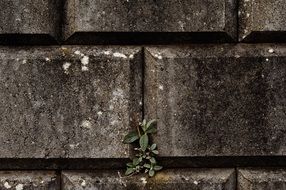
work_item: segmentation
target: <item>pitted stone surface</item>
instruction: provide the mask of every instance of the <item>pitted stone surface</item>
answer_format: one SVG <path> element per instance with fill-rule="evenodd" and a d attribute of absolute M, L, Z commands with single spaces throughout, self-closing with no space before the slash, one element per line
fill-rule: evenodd
<path fill-rule="evenodd" d="M 286 188 L 286 173 L 285 169 L 263 169 L 257 168 L 259 169 L 239 169 L 238 172 L 238 190 L 266 190 L 285 190 Z"/>
<path fill-rule="evenodd" d="M 181 169 L 175 170 L 167 169 L 159 173 L 158 172 L 154 178 L 149 178 L 144 175 L 129 177 L 124 176 L 121 171 L 98 171 L 90 173 L 84 172 L 69 172 L 67 171 L 62 173 L 62 189 L 67 190 L 96 189 L 117 189 L 121 190 L 126 189 L 139 190 L 143 189 L 162 190 L 180 190 L 199 189 L 226 190 L 235 190 L 235 171 L 232 169 Z"/>
<path fill-rule="evenodd" d="M 285 133 L 286 111 L 286 69 L 285 65 L 286 59 L 286 48 L 282 45 L 267 44 L 261 45 L 242 45 L 195 45 L 183 48 L 167 47 L 153 47 L 147 48 L 145 58 L 146 62 L 145 71 L 145 110 L 145 117 L 150 119 L 156 118 L 158 122 L 158 133 L 154 137 L 159 149 L 160 155 L 166 157 L 211 156 L 261 156 L 286 155 L 286 137 Z"/>
<path fill-rule="evenodd" d="M 266 42 L 276 41 L 279 42 L 286 42 L 286 37 L 285 39 L 286 31 L 286 0 L 240 0 L 239 16 L 240 20 L 239 27 L 239 37 L 241 41 Z"/>
<path fill-rule="evenodd" d="M 55 172 L 45 171 L 0 171 L 0 190 L 10 190 L 8 189 L 15 190 L 59 190 L 60 188 L 60 184 L 59 179 L 56 174 Z"/>
<path fill-rule="evenodd" d="M 215 32 L 226 35 L 224 36 L 235 38 L 236 34 L 236 4 L 235 0 L 184 0 L 180 1 L 164 0 L 153 1 L 149 0 L 123 0 L 107 0 L 103 1 L 99 0 L 67 0 L 65 4 L 66 14 L 66 24 L 64 34 L 65 39 L 66 39 L 74 35 L 83 35 L 78 38 L 78 43 L 80 43 L 81 37 L 90 33 L 101 33 L 120 32 L 115 35 L 120 36 L 124 32 L 195 32 L 193 33 Z"/>
<path fill-rule="evenodd" d="M 137 126 L 141 118 L 141 74 L 142 62 L 141 48 L 117 47 L 60 47 L 0 48 L 0 112 L 1 116 L 0 123 L 0 158 L 128 158 L 130 148 L 122 143 L 122 139 L 131 127 Z"/>
<path fill-rule="evenodd" d="M 60 31 L 59 29 L 60 25 L 60 0 L 51 0 L 47 1 L 39 0 L 23 0 L 19 1 L 11 0 L 1 0 L 0 3 L 1 10 L 0 15 L 0 44 L 7 43 L 5 39 L 10 35 L 29 35 L 29 41 L 32 41 L 32 38 L 39 36 L 40 37 L 53 38 L 57 39 Z M 19 41 L 23 41 L 25 37 L 19 37 Z"/>

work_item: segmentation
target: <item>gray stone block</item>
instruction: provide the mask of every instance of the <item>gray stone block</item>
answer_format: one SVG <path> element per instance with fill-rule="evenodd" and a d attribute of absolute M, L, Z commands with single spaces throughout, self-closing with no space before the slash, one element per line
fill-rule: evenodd
<path fill-rule="evenodd" d="M 47 1 L 37 0 L 23 0 L 19 1 L 11 0 L 1 0 L 0 3 L 1 10 L 0 15 L 0 44 L 5 44 L 14 43 L 19 44 L 27 43 L 25 44 L 36 43 L 55 43 L 55 39 L 58 39 L 60 32 L 60 16 L 61 0 L 51 0 Z"/>
<path fill-rule="evenodd" d="M 188 190 L 192 189 L 197 190 L 209 189 L 216 190 L 235 190 L 235 171 L 231 169 L 170 169 L 157 173 L 155 177 L 149 178 L 144 175 L 129 177 L 124 176 L 122 172 L 118 171 L 107 171 L 81 172 L 69 172 L 67 171 L 62 173 L 62 190 L 99 189 L 118 190 L 125 189 L 140 190 L 144 189 L 161 190 Z"/>
<path fill-rule="evenodd" d="M 164 157 L 220 156 L 281 156 L 286 154 L 286 136 L 285 132 L 286 114 L 286 70 L 285 63 L 286 46 L 270 44 L 254 45 L 240 44 L 238 45 L 194 45 L 190 47 L 151 47 L 146 49 L 145 59 L 146 61 L 144 82 L 145 86 L 144 104 L 145 117 L 150 119 L 156 118 L 158 122 L 158 133 L 154 137 L 156 143 L 158 144 L 160 155 Z"/>
<path fill-rule="evenodd" d="M 122 143 L 123 136 L 141 120 L 141 113 L 142 59 L 141 48 L 117 47 L 76 47 L 47 47 L 15 48 L 1 47 L 0 52 L 0 112 L 1 116 L 0 123 L 0 158 L 122 158 L 129 158 L 129 147 Z"/>
<path fill-rule="evenodd" d="M 239 37 L 240 41 L 253 42 L 286 42 L 286 37 L 285 39 L 286 31 L 286 0 L 240 0 L 239 2 L 240 6 L 239 11 Z"/>
<path fill-rule="evenodd" d="M 177 40 L 206 41 L 216 40 L 227 41 L 236 39 L 236 14 L 236 4 L 235 0 L 183 0 L 179 2 L 168 0 L 159 0 L 155 1 L 147 0 L 127 0 L 123 1 L 119 0 L 107 0 L 103 1 L 99 0 L 67 0 L 65 4 L 65 24 L 64 37 L 71 43 L 90 43 L 91 41 L 99 43 L 117 42 L 121 40 L 121 44 L 129 42 L 134 43 L 141 41 L 153 41 L 151 42 L 174 40 L 174 38 L 183 38 Z"/>
<path fill-rule="evenodd" d="M 238 172 L 238 190 L 285 190 L 286 188 L 286 173 L 285 169 L 264 169 L 260 168 L 258 169 L 239 169 Z"/>
<path fill-rule="evenodd" d="M 16 190 L 60 190 L 60 184 L 59 179 L 56 174 L 55 172 L 47 171 L 0 171 L 0 190 L 9 190 L 7 189 Z"/>

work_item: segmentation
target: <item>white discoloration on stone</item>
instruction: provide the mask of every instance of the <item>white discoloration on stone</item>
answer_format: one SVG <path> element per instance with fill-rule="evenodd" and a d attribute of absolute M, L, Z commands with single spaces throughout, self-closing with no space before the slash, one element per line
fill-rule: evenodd
<path fill-rule="evenodd" d="M 84 187 L 86 186 L 86 181 L 83 179 L 81 183 L 81 186 Z"/>
<path fill-rule="evenodd" d="M 78 147 L 80 143 L 75 143 L 77 144 L 71 144 L 69 145 L 71 149 L 74 149 Z"/>
<path fill-rule="evenodd" d="M 128 58 L 133 59 L 134 58 L 134 54 L 132 54 L 128 56 L 130 57 Z"/>
<path fill-rule="evenodd" d="M 268 51 L 270 53 L 274 53 L 274 49 L 273 48 L 269 48 Z"/>
<path fill-rule="evenodd" d="M 98 111 L 97 114 L 99 116 L 101 116 L 103 113 L 100 111 Z"/>
<path fill-rule="evenodd" d="M 159 59 L 162 59 L 162 56 L 159 54 L 155 54 L 154 56 Z"/>
<path fill-rule="evenodd" d="M 84 120 L 83 122 L 82 120 L 81 126 L 82 128 L 91 129 L 92 126 L 90 121 L 88 120 Z"/>
<path fill-rule="evenodd" d="M 4 184 L 4 186 L 6 189 L 10 189 L 12 186 L 6 181 Z"/>
<path fill-rule="evenodd" d="M 267 63 L 269 60 L 267 57 L 266 59 Z"/>
<path fill-rule="evenodd" d="M 82 66 L 82 71 L 88 71 L 90 69 L 86 66 Z"/>
<path fill-rule="evenodd" d="M 83 56 L 82 60 L 81 58 L 82 67 L 82 71 L 88 71 L 89 70 L 87 66 L 89 63 L 89 57 L 87 56 Z"/>
<path fill-rule="evenodd" d="M 112 53 L 109 51 L 104 51 L 103 53 L 106 55 L 110 55 Z"/>
<path fill-rule="evenodd" d="M 50 58 L 46 57 L 45 60 L 49 62 L 50 60 Z"/>
<path fill-rule="evenodd" d="M 143 177 L 139 179 L 141 180 L 143 184 L 147 184 L 147 181 L 145 177 Z"/>
<path fill-rule="evenodd" d="M 184 181 L 189 181 L 189 177 L 183 176 L 182 175 L 182 179 L 186 180 Z"/>
<path fill-rule="evenodd" d="M 196 185 L 198 185 L 200 183 L 197 181 L 192 182 Z"/>
<path fill-rule="evenodd" d="M 162 90 L 164 89 L 163 85 L 159 85 L 159 89 Z"/>
<path fill-rule="evenodd" d="M 77 51 L 74 52 L 74 54 L 79 55 L 81 54 L 81 52 L 77 50 Z"/>
<path fill-rule="evenodd" d="M 14 188 L 17 190 L 23 190 L 23 184 L 19 184 Z"/>
<path fill-rule="evenodd" d="M 28 63 L 27 62 L 27 60 L 25 59 L 21 62 L 24 64 Z"/>
<path fill-rule="evenodd" d="M 128 57 L 126 55 L 118 52 L 117 52 L 113 53 L 113 55 L 114 57 L 118 57 L 126 59 Z"/>
<path fill-rule="evenodd" d="M 63 67 L 65 73 L 68 74 L 68 70 L 71 65 L 71 63 L 67 62 L 65 62 L 62 67 Z"/>
<path fill-rule="evenodd" d="M 81 63 L 84 65 L 88 65 L 89 63 L 89 57 L 87 56 L 83 56 L 82 60 L 81 58 Z"/>

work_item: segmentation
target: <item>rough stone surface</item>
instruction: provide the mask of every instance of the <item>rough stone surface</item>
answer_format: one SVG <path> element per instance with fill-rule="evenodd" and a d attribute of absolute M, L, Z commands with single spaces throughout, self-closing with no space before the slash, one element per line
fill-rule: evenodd
<path fill-rule="evenodd" d="M 62 178 L 63 182 L 62 185 L 62 189 L 67 190 L 94 189 L 107 189 L 111 190 L 124 189 L 137 190 L 141 189 L 164 190 L 201 190 L 205 189 L 220 190 L 234 190 L 235 186 L 235 171 L 232 169 L 183 169 L 173 170 L 169 169 L 159 173 L 153 178 L 149 178 L 145 176 L 141 175 L 132 177 L 123 176 L 122 172 L 118 171 L 97 171 L 92 173 L 80 172 L 62 172 Z"/>
<path fill-rule="evenodd" d="M 208 33 L 209 36 L 213 32 L 219 35 L 223 33 L 225 38 L 236 38 L 236 4 L 235 0 L 184 0 L 180 1 L 162 0 L 153 1 L 139 0 L 107 0 L 103 1 L 99 0 L 67 0 L 65 4 L 66 15 L 65 16 L 65 26 L 64 37 L 66 39 L 72 36 L 77 38 L 75 42 L 79 43 L 90 33 L 96 33 L 93 35 L 99 35 L 103 33 L 117 32 L 115 37 L 119 38 L 127 32 L 167 32 L 171 33 L 178 32 L 174 37 L 184 32 L 199 33 Z M 140 37 L 143 38 L 149 35 L 146 33 Z M 88 39 L 94 39 L 90 35 Z M 110 35 L 108 40 L 113 37 Z M 140 38 L 135 40 L 141 40 Z"/>
<path fill-rule="evenodd" d="M 42 48 L 38 47 L 24 48 L 0 48 L 0 112 L 1 116 L 0 123 L 0 158 L 128 158 L 130 148 L 122 143 L 123 136 L 141 120 L 141 88 L 142 62 L 141 48 L 117 47 L 90 47 L 58 47 Z"/>
<path fill-rule="evenodd" d="M 285 39 L 286 31 L 286 0 L 240 0 L 239 17 L 239 37 L 241 41 L 251 41 L 262 42 L 260 41 L 267 42 L 273 41 L 282 42 L 286 42 L 286 37 Z"/>
<path fill-rule="evenodd" d="M 145 118 L 156 118 L 158 122 L 158 134 L 154 137 L 162 157 L 218 156 L 281 156 L 286 154 L 286 137 L 285 133 L 286 111 L 286 69 L 285 65 L 286 59 L 286 46 L 269 44 L 259 45 L 241 44 L 239 45 L 195 45 L 183 48 L 167 47 L 153 47 L 147 48 L 145 58 L 146 62 L 145 71 L 145 109 Z"/>
<path fill-rule="evenodd" d="M 9 190 L 7 189 L 16 190 L 60 190 L 60 184 L 59 179 L 56 174 L 55 172 L 45 171 L 0 171 L 0 190 Z"/>
<path fill-rule="evenodd" d="M 18 38 L 19 42 L 23 41 L 27 41 L 25 43 L 34 42 L 35 38 L 38 38 L 42 40 L 42 44 L 48 37 L 51 40 L 57 39 L 60 32 L 59 28 L 60 26 L 60 0 L 50 0 L 46 1 L 40 0 L 23 0 L 19 1 L 11 0 L 1 0 L 0 3 L 1 10 L 0 15 L 0 44 L 9 43 L 14 40 L 15 44 Z M 22 36 L 17 38 L 17 35 L 22 35 Z"/>
<path fill-rule="evenodd" d="M 285 190 L 286 188 L 286 170 L 284 169 L 261 169 L 257 168 L 259 169 L 239 169 L 238 172 L 238 190 Z"/>

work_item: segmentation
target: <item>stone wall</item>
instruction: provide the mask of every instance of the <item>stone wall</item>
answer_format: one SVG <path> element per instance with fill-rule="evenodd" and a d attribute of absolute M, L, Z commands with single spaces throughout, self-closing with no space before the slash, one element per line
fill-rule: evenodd
<path fill-rule="evenodd" d="M 286 190 L 286 140 L 286 44 L 286 0 L 95 0 L 0 0 L 0 186 L 0 190 L 12 189 L 21 190 L 43 189 L 51 190 L 106 189 L 153 189 L 172 190 L 176 189 L 213 190 Z M 143 175 L 124 177 L 125 164 L 133 153 L 132 148 L 122 143 L 123 136 L 144 118 L 151 119 L 156 118 L 158 131 L 153 137 L 159 148 L 159 160 L 165 168 L 152 179 Z"/>

